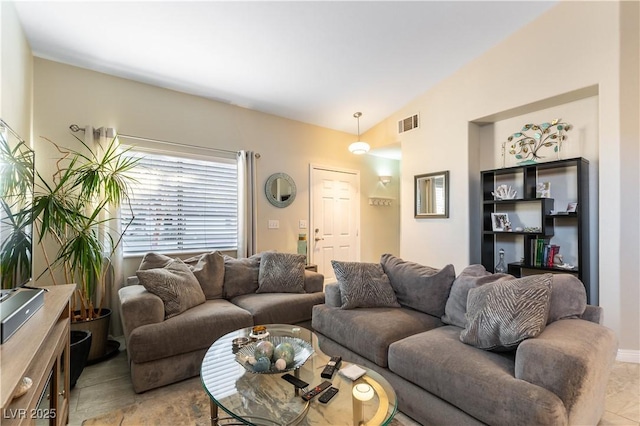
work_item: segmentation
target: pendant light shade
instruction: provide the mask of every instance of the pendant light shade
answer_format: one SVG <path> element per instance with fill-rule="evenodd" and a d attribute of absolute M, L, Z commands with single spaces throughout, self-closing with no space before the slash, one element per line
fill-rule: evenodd
<path fill-rule="evenodd" d="M 359 119 L 363 114 L 360 112 L 356 112 L 353 116 L 357 119 L 358 127 L 358 138 L 357 142 L 350 144 L 348 148 L 350 152 L 357 155 L 361 155 L 366 153 L 371 149 L 368 143 L 360 141 Z"/>

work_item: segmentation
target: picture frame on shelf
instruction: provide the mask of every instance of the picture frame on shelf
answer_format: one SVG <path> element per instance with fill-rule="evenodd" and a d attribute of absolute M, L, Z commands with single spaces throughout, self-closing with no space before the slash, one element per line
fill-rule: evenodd
<path fill-rule="evenodd" d="M 536 186 L 536 198 L 551 198 L 551 194 L 550 190 L 551 182 L 538 182 Z"/>
<path fill-rule="evenodd" d="M 572 202 L 568 203 L 566 211 L 569 213 L 573 213 L 577 212 L 578 203 L 576 202 Z"/>
<path fill-rule="evenodd" d="M 502 232 L 510 230 L 510 225 L 509 218 L 507 213 L 491 213 L 492 230 L 495 231 Z"/>

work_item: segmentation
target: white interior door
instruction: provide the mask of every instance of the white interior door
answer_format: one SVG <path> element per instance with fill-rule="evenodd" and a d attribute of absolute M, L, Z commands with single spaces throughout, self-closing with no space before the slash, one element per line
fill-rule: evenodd
<path fill-rule="evenodd" d="M 310 234 L 311 252 L 311 261 L 319 266 L 317 271 L 325 275 L 325 283 L 336 281 L 330 260 L 355 261 L 360 261 L 359 228 L 360 224 L 359 193 L 359 172 L 355 171 L 341 170 L 311 165 L 311 230 Z"/>

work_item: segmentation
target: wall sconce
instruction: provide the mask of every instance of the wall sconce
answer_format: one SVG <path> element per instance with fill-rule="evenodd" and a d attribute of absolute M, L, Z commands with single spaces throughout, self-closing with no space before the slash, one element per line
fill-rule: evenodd
<path fill-rule="evenodd" d="M 391 182 L 392 176 L 379 176 L 379 179 L 382 184 L 386 186 L 388 184 Z"/>
<path fill-rule="evenodd" d="M 353 397 L 353 422 L 354 426 L 365 425 L 364 414 L 364 402 L 371 400 L 374 396 L 374 391 L 372 387 L 368 384 L 364 383 L 359 383 L 354 386 L 352 391 Z"/>

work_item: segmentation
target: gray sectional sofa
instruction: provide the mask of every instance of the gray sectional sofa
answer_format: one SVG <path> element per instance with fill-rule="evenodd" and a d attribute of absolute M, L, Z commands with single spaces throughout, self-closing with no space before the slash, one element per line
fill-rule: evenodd
<path fill-rule="evenodd" d="M 456 277 L 451 264 L 440 270 L 405 261 L 391 255 L 383 255 L 380 264 L 368 269 L 335 261 L 334 268 L 339 283 L 325 286 L 326 303 L 314 306 L 312 324 L 324 353 L 363 365 L 382 374 L 397 391 L 399 410 L 423 424 L 446 425 L 486 424 L 497 425 L 596 425 L 603 414 L 607 380 L 616 355 L 617 341 L 613 332 L 601 325 L 602 308 L 586 305 L 586 296 L 582 282 L 570 275 L 542 275 L 520 279 L 504 274 L 490 274 L 480 265 L 471 265 Z M 504 323 L 511 321 L 502 312 L 512 308 L 512 316 L 526 326 L 509 329 Z M 396 298 L 391 301 L 380 284 L 387 280 Z M 514 340 L 514 334 L 533 332 L 526 338 Z M 527 302 L 514 301 L 508 289 Z M 386 278 L 379 275 L 375 268 L 381 269 Z M 375 299 L 385 301 L 376 307 Z M 521 313 L 532 311 L 530 317 Z M 367 301 L 368 294 L 376 295 Z"/>
<path fill-rule="evenodd" d="M 130 277 L 128 286 L 119 289 L 120 309 L 134 390 L 139 393 L 198 375 L 204 355 L 213 342 L 223 335 L 235 330 L 253 325 L 274 323 L 297 324 L 309 327 L 313 306 L 324 302 L 323 275 L 304 269 L 304 259 L 291 255 L 270 253 L 253 256 L 247 259 L 234 259 L 215 252 L 181 261 L 152 253 L 145 256 L 136 277 Z M 189 294 L 175 295 L 174 288 L 188 289 Z M 282 257 L 295 261 L 281 264 Z"/>

